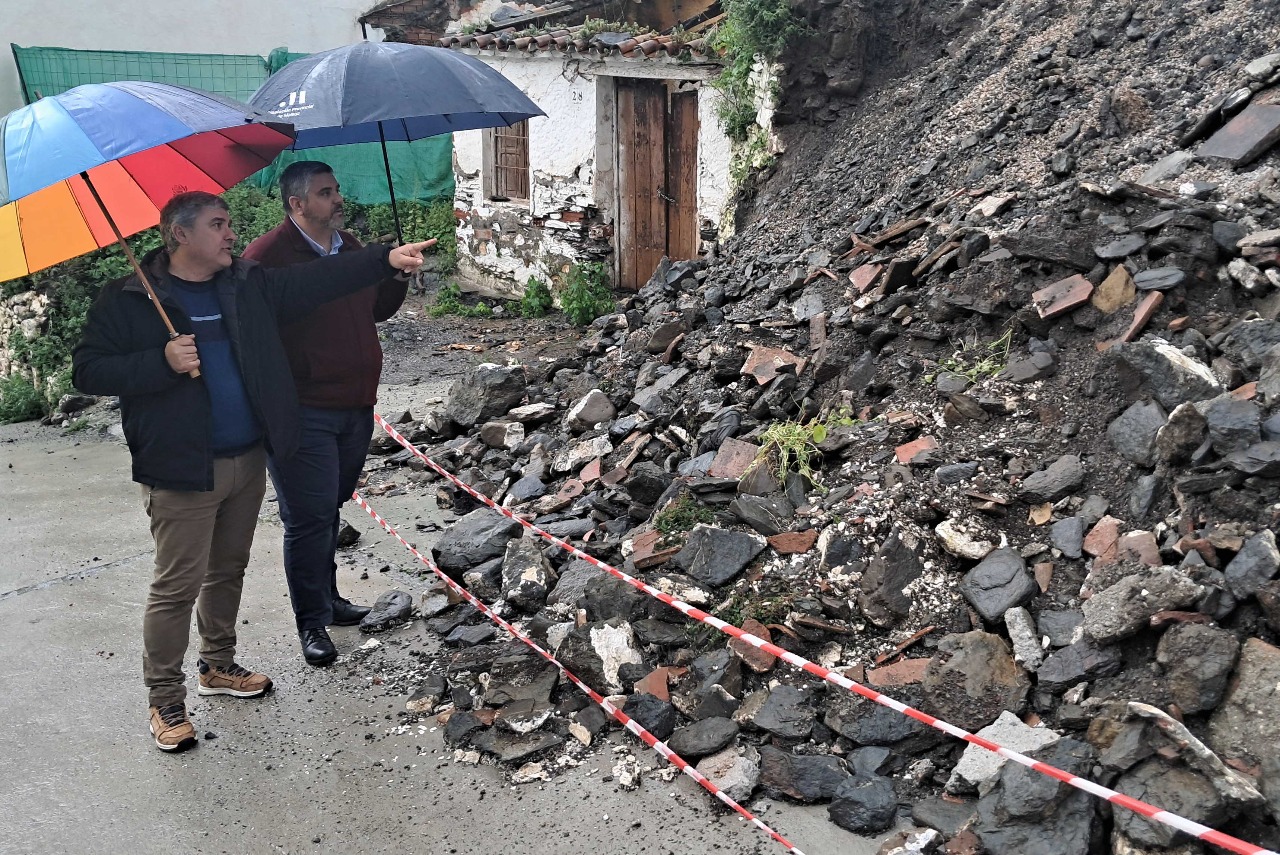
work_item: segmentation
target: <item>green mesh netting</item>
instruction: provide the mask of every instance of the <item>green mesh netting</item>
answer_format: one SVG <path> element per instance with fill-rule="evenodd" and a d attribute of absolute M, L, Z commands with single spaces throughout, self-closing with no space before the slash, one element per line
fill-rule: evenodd
<path fill-rule="evenodd" d="M 278 48 L 267 57 L 240 55 L 80 50 L 51 47 L 21 47 L 11 44 L 27 103 L 83 84 L 123 80 L 142 80 L 185 85 L 244 101 L 250 97 L 267 77 L 291 60 L 307 55 Z M 368 205 L 390 201 L 380 145 L 362 144 L 283 153 L 272 165 L 247 180 L 264 189 L 274 188 L 279 171 L 296 160 L 323 160 L 333 167 L 346 197 Z M 388 143 L 388 154 L 398 200 L 452 199 L 455 190 L 452 166 L 452 137 L 447 135 L 408 143 Z"/>

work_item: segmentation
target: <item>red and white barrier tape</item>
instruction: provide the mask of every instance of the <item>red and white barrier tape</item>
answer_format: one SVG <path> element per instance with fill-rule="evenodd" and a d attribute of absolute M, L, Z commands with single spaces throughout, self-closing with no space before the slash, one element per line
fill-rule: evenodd
<path fill-rule="evenodd" d="M 472 488 L 425 455 L 379 415 L 375 413 L 375 422 L 401 445 L 432 469 L 485 505 L 567 552 L 624 581 L 686 615 L 741 640 L 817 677 L 896 711 L 961 740 L 968 742 L 1138 814 L 1148 819 L 1174 828 L 1198 839 L 1239 855 L 1280 855 L 1275 851 L 1262 848 L 1034 759 L 953 725 L 884 695 L 743 630 L 651 586 L 593 557 L 527 521 Z"/>
<path fill-rule="evenodd" d="M 649 731 L 610 703 L 570 671 L 550 653 L 518 629 L 497 615 L 486 605 L 465 588 L 442 572 L 435 563 L 406 541 L 390 523 L 379 515 L 357 491 L 352 497 L 380 526 L 405 547 L 447 585 L 499 626 L 524 643 L 560 670 L 563 675 L 585 693 L 607 713 L 668 761 L 726 805 L 795 855 L 805 855 L 801 850 L 717 787 Z"/>

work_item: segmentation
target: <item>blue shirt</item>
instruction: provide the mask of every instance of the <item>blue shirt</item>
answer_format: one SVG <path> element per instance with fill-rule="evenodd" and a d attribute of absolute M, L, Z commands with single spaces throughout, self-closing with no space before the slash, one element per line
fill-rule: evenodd
<path fill-rule="evenodd" d="M 310 246 L 316 251 L 319 256 L 324 257 L 338 254 L 343 244 L 343 240 L 340 233 L 336 230 L 334 230 L 331 241 L 331 245 L 327 252 L 324 247 L 312 238 L 290 215 L 289 218 Z"/>
<path fill-rule="evenodd" d="M 200 370 L 211 401 L 212 423 L 211 447 L 215 457 L 235 456 L 261 441 L 262 430 L 252 410 L 222 314 L 215 283 L 191 283 L 170 275 L 169 282 L 174 297 L 190 319 L 200 362 Z"/>

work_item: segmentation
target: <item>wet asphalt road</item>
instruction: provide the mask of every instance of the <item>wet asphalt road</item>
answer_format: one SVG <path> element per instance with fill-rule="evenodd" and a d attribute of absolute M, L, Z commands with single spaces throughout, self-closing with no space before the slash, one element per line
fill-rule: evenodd
<path fill-rule="evenodd" d="M 403 675 L 438 650 L 419 622 L 379 636 L 374 649 L 358 650 L 370 640 L 352 628 L 332 632 L 343 657 L 331 669 L 309 669 L 299 656 L 280 564 L 280 528 L 270 504 L 264 509 L 246 582 L 238 660 L 273 677 L 278 689 L 265 699 L 199 698 L 189 678 L 189 705 L 202 744 L 176 757 L 156 751 L 147 732 L 145 692 L 140 679 L 140 619 L 152 568 L 151 544 L 136 487 L 128 480 L 128 452 L 116 441 L 23 425 L 0 427 L 0 705 L 0 853 L 320 853 L 541 853 L 579 851 L 602 853 L 782 852 L 782 847 L 717 806 L 709 795 L 683 776 L 668 784 L 648 776 L 636 792 L 623 792 L 607 777 L 614 758 L 608 743 L 550 782 L 512 786 L 495 766 L 457 764 L 432 720 L 404 727 L 396 714 L 404 709 Z M 365 533 L 351 563 L 340 562 L 340 586 L 353 600 L 369 602 L 392 585 L 417 593 L 422 583 L 385 565 L 408 567 L 413 559 L 353 506 L 346 517 Z M 831 825 L 824 810 L 765 801 L 764 818 L 810 855 L 875 853 L 877 845 Z M 381 513 L 404 524 L 439 515 L 419 494 L 377 500 Z M 613 744 L 628 744 L 643 764 L 657 759 L 645 746 L 614 733 Z M 423 548 L 427 538 L 408 536 Z"/>

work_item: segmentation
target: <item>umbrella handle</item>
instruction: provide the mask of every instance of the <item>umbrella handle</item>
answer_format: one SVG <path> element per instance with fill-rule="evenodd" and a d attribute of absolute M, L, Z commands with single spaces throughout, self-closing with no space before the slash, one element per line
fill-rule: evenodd
<path fill-rule="evenodd" d="M 79 174 L 85 182 L 99 208 L 110 226 L 126 256 L 143 285 L 149 298 L 159 314 L 168 332 L 170 340 L 177 339 L 179 335 L 162 305 L 154 289 L 142 267 L 117 226 L 92 182 L 86 170 Z M 199 369 L 192 368 L 187 374 L 194 379 L 201 376 Z"/>

